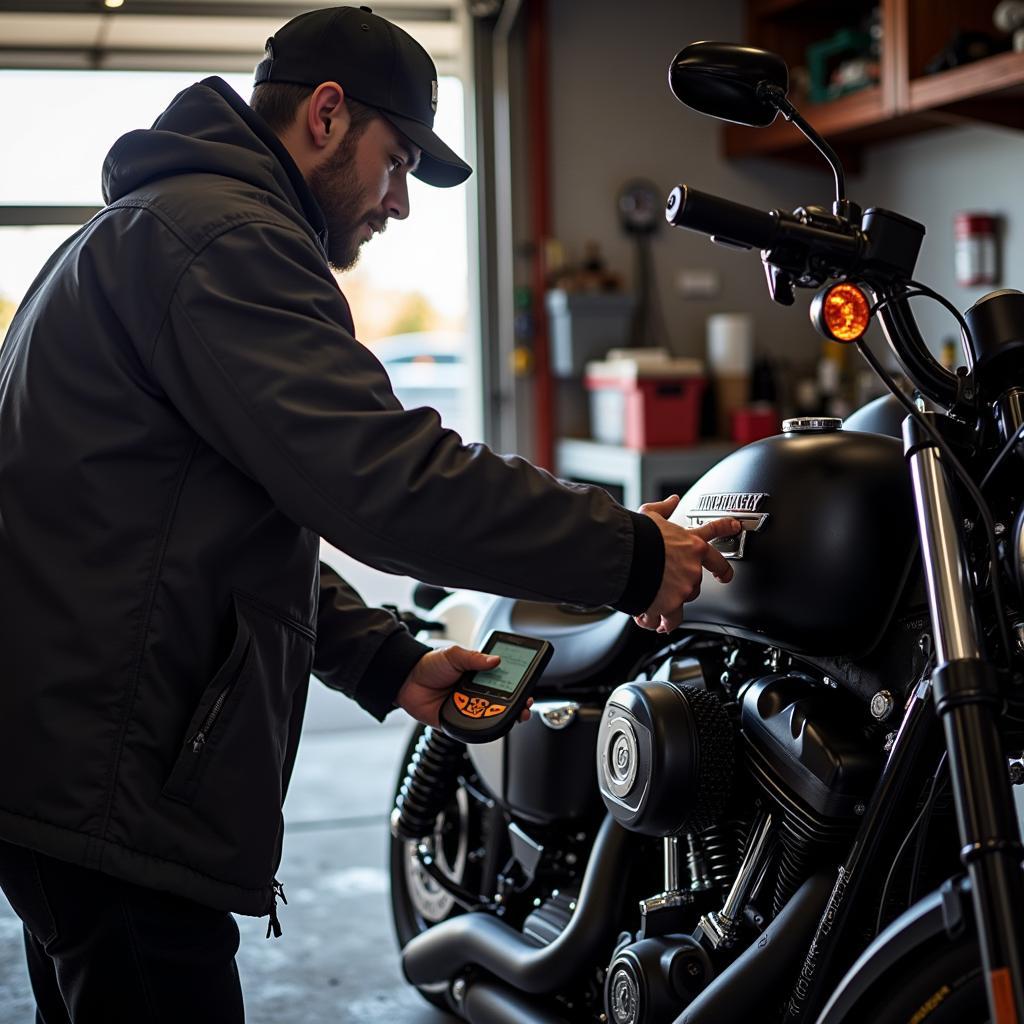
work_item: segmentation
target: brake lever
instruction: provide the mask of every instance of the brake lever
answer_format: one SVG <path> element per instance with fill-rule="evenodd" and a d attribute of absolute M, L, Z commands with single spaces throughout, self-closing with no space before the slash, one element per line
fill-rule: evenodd
<path fill-rule="evenodd" d="M 789 272 L 763 260 L 763 264 L 770 296 L 773 301 L 784 306 L 792 306 L 795 300 L 794 281 L 793 277 Z"/>

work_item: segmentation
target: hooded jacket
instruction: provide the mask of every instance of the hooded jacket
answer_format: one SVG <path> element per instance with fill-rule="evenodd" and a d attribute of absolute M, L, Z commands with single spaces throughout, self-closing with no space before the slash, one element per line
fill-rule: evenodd
<path fill-rule="evenodd" d="M 113 146 L 103 168 L 105 207 L 55 252 L 32 284 L 0 353 L 0 837 L 78 864 L 227 910 L 256 915 L 271 912 L 283 833 L 281 808 L 296 751 L 310 670 L 381 718 L 424 650 L 388 613 L 366 608 L 347 584 L 317 562 L 319 536 L 370 565 L 435 583 L 539 600 L 611 605 L 635 614 L 649 606 L 660 583 L 664 555 L 659 532 L 649 518 L 624 510 L 599 489 L 562 483 L 521 459 L 463 443 L 430 409 L 403 410 L 381 364 L 355 337 L 348 306 L 326 262 L 324 219 L 296 166 L 272 130 L 220 79 L 208 79 L 180 93 L 150 130 L 131 132 Z"/>

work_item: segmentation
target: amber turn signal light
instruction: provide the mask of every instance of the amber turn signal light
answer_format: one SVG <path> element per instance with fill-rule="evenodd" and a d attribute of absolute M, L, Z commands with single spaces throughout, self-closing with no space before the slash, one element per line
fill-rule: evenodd
<path fill-rule="evenodd" d="M 871 317 L 870 303 L 864 292 L 854 284 L 843 282 L 824 289 L 815 296 L 810 309 L 811 320 L 817 330 L 828 339 L 843 343 L 850 343 L 859 340 L 868 328 Z"/>

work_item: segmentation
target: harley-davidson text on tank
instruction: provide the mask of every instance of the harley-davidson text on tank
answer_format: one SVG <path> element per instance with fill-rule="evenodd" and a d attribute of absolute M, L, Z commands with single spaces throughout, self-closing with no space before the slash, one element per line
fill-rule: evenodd
<path fill-rule="evenodd" d="M 760 531 L 770 514 L 757 511 L 763 500 L 771 496 L 764 492 L 707 493 L 698 497 L 696 505 L 683 513 L 691 528 L 695 528 L 715 519 L 730 517 L 737 519 L 741 525 L 741 530 L 734 536 L 718 538 L 710 542 L 728 559 L 735 560 L 743 559 L 747 534 Z"/>

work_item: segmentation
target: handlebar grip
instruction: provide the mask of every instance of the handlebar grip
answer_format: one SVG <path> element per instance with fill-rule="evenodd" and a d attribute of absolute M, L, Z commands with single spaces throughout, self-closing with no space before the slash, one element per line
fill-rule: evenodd
<path fill-rule="evenodd" d="M 779 221 L 776 215 L 690 188 L 686 185 L 678 185 L 671 193 L 666 204 L 666 218 L 670 224 L 714 236 L 720 240 L 750 248 L 763 249 L 770 248 L 778 235 Z"/>

